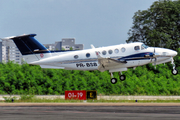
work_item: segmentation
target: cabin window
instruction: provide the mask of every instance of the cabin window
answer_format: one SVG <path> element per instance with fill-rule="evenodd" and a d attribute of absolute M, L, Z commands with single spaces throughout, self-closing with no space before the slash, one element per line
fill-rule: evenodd
<path fill-rule="evenodd" d="M 108 53 L 111 54 L 114 52 L 111 50 L 109 50 Z"/>
<path fill-rule="evenodd" d="M 125 52 L 126 50 L 123 46 L 121 49 L 121 52 Z"/>
<path fill-rule="evenodd" d="M 77 59 L 78 59 L 78 55 L 75 55 L 74 58 Z"/>
<path fill-rule="evenodd" d="M 140 50 L 140 47 L 139 46 L 135 46 L 134 49 L 135 50 Z"/>
<path fill-rule="evenodd" d="M 90 53 L 87 53 L 86 56 L 88 59 L 90 57 Z"/>
<path fill-rule="evenodd" d="M 117 49 L 114 50 L 115 53 L 119 53 L 119 50 Z"/>
<path fill-rule="evenodd" d="M 101 53 L 104 55 L 106 55 L 106 51 L 105 50 Z"/>

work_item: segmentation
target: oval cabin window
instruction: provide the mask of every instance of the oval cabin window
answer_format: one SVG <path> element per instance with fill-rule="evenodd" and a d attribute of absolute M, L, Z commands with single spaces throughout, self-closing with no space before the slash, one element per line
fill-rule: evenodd
<path fill-rule="evenodd" d="M 117 49 L 114 50 L 115 53 L 119 53 L 119 50 Z"/>
<path fill-rule="evenodd" d="M 88 59 L 90 57 L 90 53 L 87 53 L 86 56 Z"/>
<path fill-rule="evenodd" d="M 114 52 L 111 50 L 109 50 L 108 53 L 111 54 Z"/>
<path fill-rule="evenodd" d="M 135 50 L 140 50 L 140 47 L 139 46 L 135 46 L 134 49 Z"/>
<path fill-rule="evenodd" d="M 75 55 L 74 58 L 77 59 L 78 57 L 78 55 Z"/>
<path fill-rule="evenodd" d="M 101 53 L 104 55 L 106 55 L 106 51 L 105 50 Z"/>
<path fill-rule="evenodd" d="M 122 49 L 121 47 L 121 51 L 124 52 L 127 50 L 123 47 Z"/>

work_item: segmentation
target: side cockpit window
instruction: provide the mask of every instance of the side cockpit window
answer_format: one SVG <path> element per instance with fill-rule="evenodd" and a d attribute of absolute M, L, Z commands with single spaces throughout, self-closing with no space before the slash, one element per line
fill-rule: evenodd
<path fill-rule="evenodd" d="M 140 47 L 139 46 L 135 46 L 134 49 L 135 50 L 140 50 Z"/>
<path fill-rule="evenodd" d="M 146 49 L 149 47 L 144 44 L 141 45 L 141 50 Z"/>
<path fill-rule="evenodd" d="M 141 46 L 141 50 L 145 49 L 143 45 Z"/>

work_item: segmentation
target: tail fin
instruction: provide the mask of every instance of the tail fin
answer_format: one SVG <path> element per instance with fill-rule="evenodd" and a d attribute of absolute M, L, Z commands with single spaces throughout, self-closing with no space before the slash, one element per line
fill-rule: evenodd
<path fill-rule="evenodd" d="M 29 35 L 24 35 L 12 37 L 7 38 L 10 39 L 12 39 L 20 51 L 23 56 L 23 57 L 27 63 L 29 63 L 40 60 L 41 59 L 43 59 L 51 56 L 51 52 L 45 47 L 34 38 L 35 35 L 36 37 L 36 34 L 27 34 Z"/>

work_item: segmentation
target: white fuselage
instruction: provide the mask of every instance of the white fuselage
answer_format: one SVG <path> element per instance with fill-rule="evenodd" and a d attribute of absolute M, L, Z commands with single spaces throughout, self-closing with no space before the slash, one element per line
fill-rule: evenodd
<path fill-rule="evenodd" d="M 126 69 L 130 67 L 134 67 L 144 65 L 149 63 L 153 63 L 155 59 L 151 58 L 146 59 L 143 55 L 147 53 L 150 54 L 154 54 L 154 50 L 158 56 L 156 59 L 156 64 L 166 63 L 171 61 L 173 57 L 177 55 L 177 52 L 169 49 L 149 47 L 145 48 L 141 45 L 144 43 L 132 43 L 128 44 L 123 44 L 112 46 L 98 48 L 83 50 L 75 51 L 51 53 L 44 53 L 44 57 L 47 54 L 51 54 L 50 57 L 45 58 L 38 60 L 40 61 L 35 61 L 28 63 L 31 64 L 39 65 L 43 68 L 57 68 L 71 70 L 98 70 L 99 63 L 98 62 L 98 58 L 96 54 L 96 51 L 98 51 L 100 56 L 104 58 L 109 58 L 117 60 L 118 59 L 123 58 L 127 60 L 127 64 L 120 64 L 115 66 L 111 66 L 111 65 L 105 67 L 104 70 L 111 70 L 112 72 L 121 71 L 126 71 Z M 135 49 L 138 48 L 138 47 L 135 46 L 139 46 L 139 49 Z"/>

